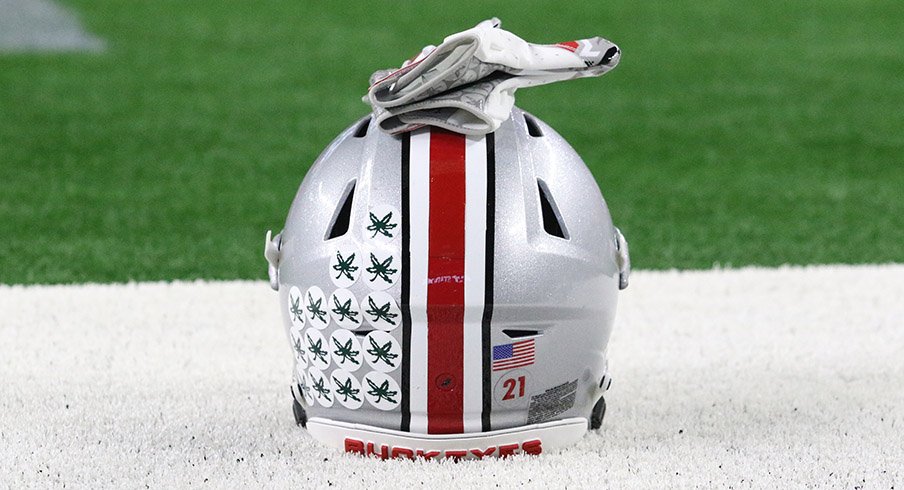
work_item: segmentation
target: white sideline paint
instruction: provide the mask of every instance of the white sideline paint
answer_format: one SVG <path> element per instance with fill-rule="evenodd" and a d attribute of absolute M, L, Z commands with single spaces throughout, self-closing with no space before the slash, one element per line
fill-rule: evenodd
<path fill-rule="evenodd" d="M 629 487 L 729 487 L 779 488 L 808 486 L 902 488 L 904 473 L 904 265 L 832 266 L 678 272 L 634 272 L 630 288 L 622 294 L 609 364 L 615 380 L 607 398 L 609 407 L 602 432 L 589 434 L 575 447 L 534 459 L 522 457 L 503 461 L 439 462 L 379 461 L 341 454 L 318 445 L 293 422 L 290 406 L 291 353 L 281 326 L 278 299 L 265 282 L 196 282 L 34 287 L 0 286 L 0 486 L 159 487 L 188 487 L 206 482 L 218 487 L 340 488 L 479 487 L 523 485 L 536 488 Z"/>
<path fill-rule="evenodd" d="M 50 0 L 0 0 L 0 52 L 53 51 L 102 51 L 106 44 L 100 39 L 83 30 L 78 20 L 71 12 Z"/>

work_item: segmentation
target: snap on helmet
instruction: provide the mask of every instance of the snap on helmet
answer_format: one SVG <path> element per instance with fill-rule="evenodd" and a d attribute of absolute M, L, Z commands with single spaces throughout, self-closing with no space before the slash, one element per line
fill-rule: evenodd
<path fill-rule="evenodd" d="M 285 327 L 295 359 L 293 391 L 295 419 L 317 440 L 342 450 L 386 457 L 478 457 L 540 452 L 577 442 L 589 428 L 599 428 L 605 408 L 604 393 L 608 386 L 607 347 L 615 315 L 618 289 L 626 287 L 630 268 L 626 241 L 614 224 L 594 177 L 570 145 L 545 123 L 517 108 L 495 133 L 469 137 L 430 126 L 397 136 L 382 133 L 367 116 L 341 133 L 323 152 L 303 180 L 281 233 L 273 237 L 268 231 L 265 247 L 271 286 L 277 290 Z"/>

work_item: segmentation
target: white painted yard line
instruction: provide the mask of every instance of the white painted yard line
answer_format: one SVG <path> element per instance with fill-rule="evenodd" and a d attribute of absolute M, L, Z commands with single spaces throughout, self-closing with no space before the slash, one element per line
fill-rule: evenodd
<path fill-rule="evenodd" d="M 20 287 L 0 285 L 0 483 L 44 485 L 183 487 L 208 482 L 217 486 L 340 487 L 396 488 L 417 485 L 559 487 L 638 486 L 769 487 L 807 484 L 888 488 L 904 481 L 904 265 L 888 265 L 634 273 L 631 286 L 622 296 L 610 350 L 614 381 L 603 430 L 570 449 L 533 460 L 439 463 L 382 462 L 341 455 L 319 446 L 292 422 L 289 388 L 291 354 L 280 323 L 277 298 L 264 282 L 238 282 Z"/>
<path fill-rule="evenodd" d="M 102 40 L 84 30 L 74 14 L 51 0 L 0 0 L 0 52 L 49 51 L 102 51 L 106 45 Z"/>

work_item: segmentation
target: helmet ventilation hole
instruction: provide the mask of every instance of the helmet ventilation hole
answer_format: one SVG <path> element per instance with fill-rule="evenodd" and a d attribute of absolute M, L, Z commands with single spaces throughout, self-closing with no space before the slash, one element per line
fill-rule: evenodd
<path fill-rule="evenodd" d="M 524 119 L 527 127 L 528 133 L 531 137 L 542 137 L 543 133 L 536 120 L 532 117 L 530 115 L 524 114 Z"/>
<path fill-rule="evenodd" d="M 331 239 L 345 235 L 349 229 L 351 213 L 355 187 L 355 179 L 348 183 L 334 215 L 333 219 L 326 235 L 325 240 Z"/>
<path fill-rule="evenodd" d="M 544 230 L 549 235 L 568 240 L 567 231 L 559 211 L 546 184 L 542 180 L 538 179 L 538 186 L 540 203 Z"/>
<path fill-rule="evenodd" d="M 367 117 L 358 125 L 352 137 L 358 138 L 362 138 L 366 136 L 368 131 L 369 125 L 371 121 L 371 117 Z"/>
<path fill-rule="evenodd" d="M 510 338 L 515 339 L 529 337 L 541 336 L 543 332 L 536 330 L 507 329 L 503 329 L 503 333 Z"/>

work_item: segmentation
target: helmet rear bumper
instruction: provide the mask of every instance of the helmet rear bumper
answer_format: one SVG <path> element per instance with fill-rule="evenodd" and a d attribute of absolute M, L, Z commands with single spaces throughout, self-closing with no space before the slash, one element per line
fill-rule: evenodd
<path fill-rule="evenodd" d="M 587 431 L 588 423 L 585 418 L 578 417 L 488 432 L 460 434 L 421 434 L 404 432 L 360 424 L 349 423 L 315 417 L 308 420 L 307 429 L 313 438 L 326 445 L 346 452 L 378 457 L 382 459 L 397 458 L 422 459 L 481 459 L 485 457 L 505 457 L 521 454 L 537 455 L 574 444 L 582 438 Z"/>

